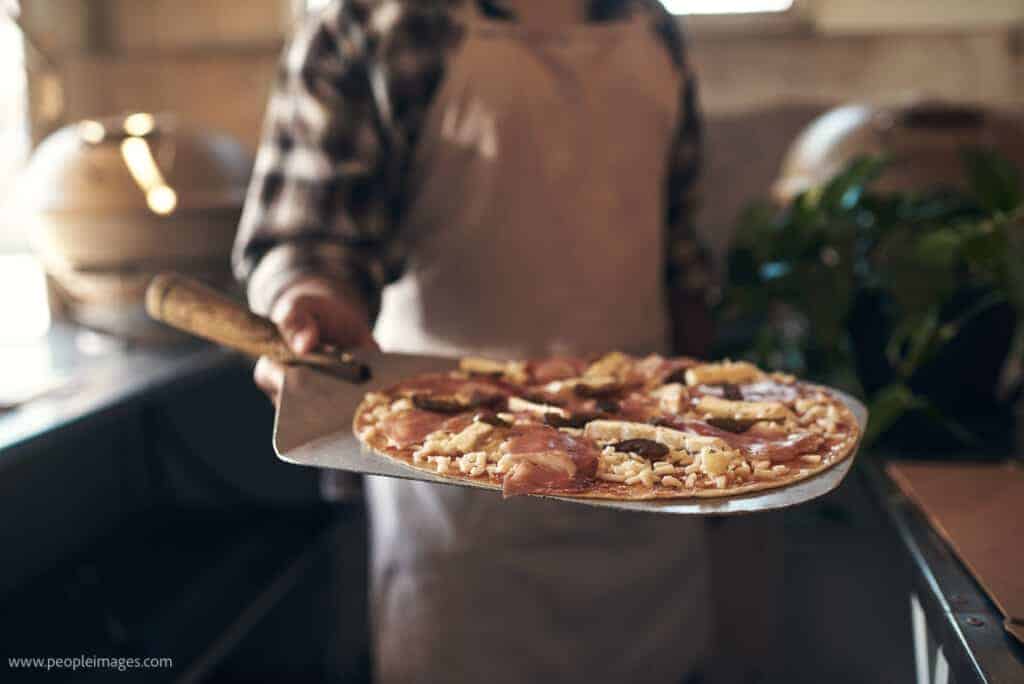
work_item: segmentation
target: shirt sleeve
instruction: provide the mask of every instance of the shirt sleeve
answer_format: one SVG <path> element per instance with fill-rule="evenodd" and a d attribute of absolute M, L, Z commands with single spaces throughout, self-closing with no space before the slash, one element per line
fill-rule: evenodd
<path fill-rule="evenodd" d="M 379 308 L 381 289 L 400 275 L 406 257 L 398 235 L 402 178 L 406 156 L 441 70 L 439 22 L 395 12 L 396 3 L 383 3 L 386 14 L 350 0 L 336 3 L 299 29 L 284 53 L 268 107 L 263 133 L 232 257 L 236 277 L 245 281 L 252 310 L 266 314 L 281 291 L 297 278 L 312 275 L 344 282 L 363 294 L 372 316 Z"/>

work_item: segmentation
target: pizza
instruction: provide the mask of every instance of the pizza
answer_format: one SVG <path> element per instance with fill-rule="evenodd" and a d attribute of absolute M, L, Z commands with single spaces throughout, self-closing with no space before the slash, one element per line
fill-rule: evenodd
<path fill-rule="evenodd" d="M 412 377 L 385 390 L 367 393 L 357 410 L 353 428 L 361 443 L 380 456 L 445 478 L 502 490 L 506 497 L 525 494 L 628 500 L 732 496 L 795 483 L 835 465 L 851 454 L 859 438 L 859 424 L 845 404 L 826 388 L 802 382 L 787 374 L 766 372 L 745 361 L 703 362 L 686 357 L 636 356 L 613 352 L 594 359 L 557 357 L 528 361 L 502 362 L 479 358 L 463 358 L 456 370 Z"/>

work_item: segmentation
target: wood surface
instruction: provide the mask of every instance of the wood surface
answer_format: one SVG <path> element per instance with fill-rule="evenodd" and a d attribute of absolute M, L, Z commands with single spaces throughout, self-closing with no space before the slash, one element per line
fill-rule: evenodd
<path fill-rule="evenodd" d="M 146 308 L 151 317 L 184 331 L 255 357 L 267 356 L 284 362 L 295 357 L 284 343 L 273 323 L 251 312 L 226 296 L 197 281 L 174 274 L 161 274 L 152 281 L 146 294 Z"/>
<path fill-rule="evenodd" d="M 320 367 L 349 382 L 362 382 L 368 377 L 369 369 L 363 364 L 354 361 L 350 355 L 330 347 L 322 347 L 316 351 L 303 354 L 294 353 L 281 337 L 276 327 L 271 321 L 248 310 L 244 305 L 193 279 L 174 273 L 157 275 L 148 287 L 146 295 L 146 309 L 151 317 L 186 332 L 253 357 L 265 356 L 284 364 Z"/>
<path fill-rule="evenodd" d="M 887 465 L 887 471 L 902 492 L 918 506 L 936 530 L 953 549 L 1006 618 L 1005 628 L 1024 643 L 1024 526 L 1024 469 L 1013 464 L 896 462 Z"/>

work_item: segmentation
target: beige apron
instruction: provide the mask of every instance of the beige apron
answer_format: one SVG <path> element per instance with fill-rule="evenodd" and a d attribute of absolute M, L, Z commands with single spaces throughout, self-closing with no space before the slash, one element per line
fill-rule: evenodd
<path fill-rule="evenodd" d="M 667 157 L 677 115 L 678 76 L 646 18 L 548 31 L 485 20 L 470 2 L 467 32 L 435 100 L 412 163 L 412 204 L 402 233 L 411 239 L 407 275 L 386 290 L 375 334 L 384 350 L 486 355 L 503 357 L 600 350 L 664 351 L 667 328 L 662 286 L 664 197 Z M 702 525 L 689 519 L 616 513 L 581 506 L 527 498 L 504 501 L 495 493 L 388 479 L 368 481 L 372 531 L 372 600 L 377 670 L 381 682 L 678 682 L 703 656 L 707 625 Z"/>

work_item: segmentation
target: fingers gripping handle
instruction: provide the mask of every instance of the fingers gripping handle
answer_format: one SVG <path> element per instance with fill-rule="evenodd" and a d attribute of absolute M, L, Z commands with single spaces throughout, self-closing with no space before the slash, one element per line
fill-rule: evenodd
<path fill-rule="evenodd" d="M 247 308 L 219 292 L 197 281 L 176 274 L 162 274 L 155 277 L 149 286 L 146 295 L 146 307 L 150 316 L 171 326 L 254 357 L 267 356 L 282 362 L 293 362 L 299 359 L 286 345 L 272 322 L 251 312 Z"/>
<path fill-rule="evenodd" d="M 155 277 L 149 286 L 146 295 L 146 307 L 150 316 L 171 326 L 254 357 L 265 356 L 286 364 L 299 364 L 317 367 L 350 382 L 359 383 L 371 378 L 370 368 L 348 354 L 326 346 L 313 353 L 297 354 L 288 347 L 272 322 L 251 312 L 242 305 L 219 292 L 190 278 L 175 274 L 162 274 Z"/>

